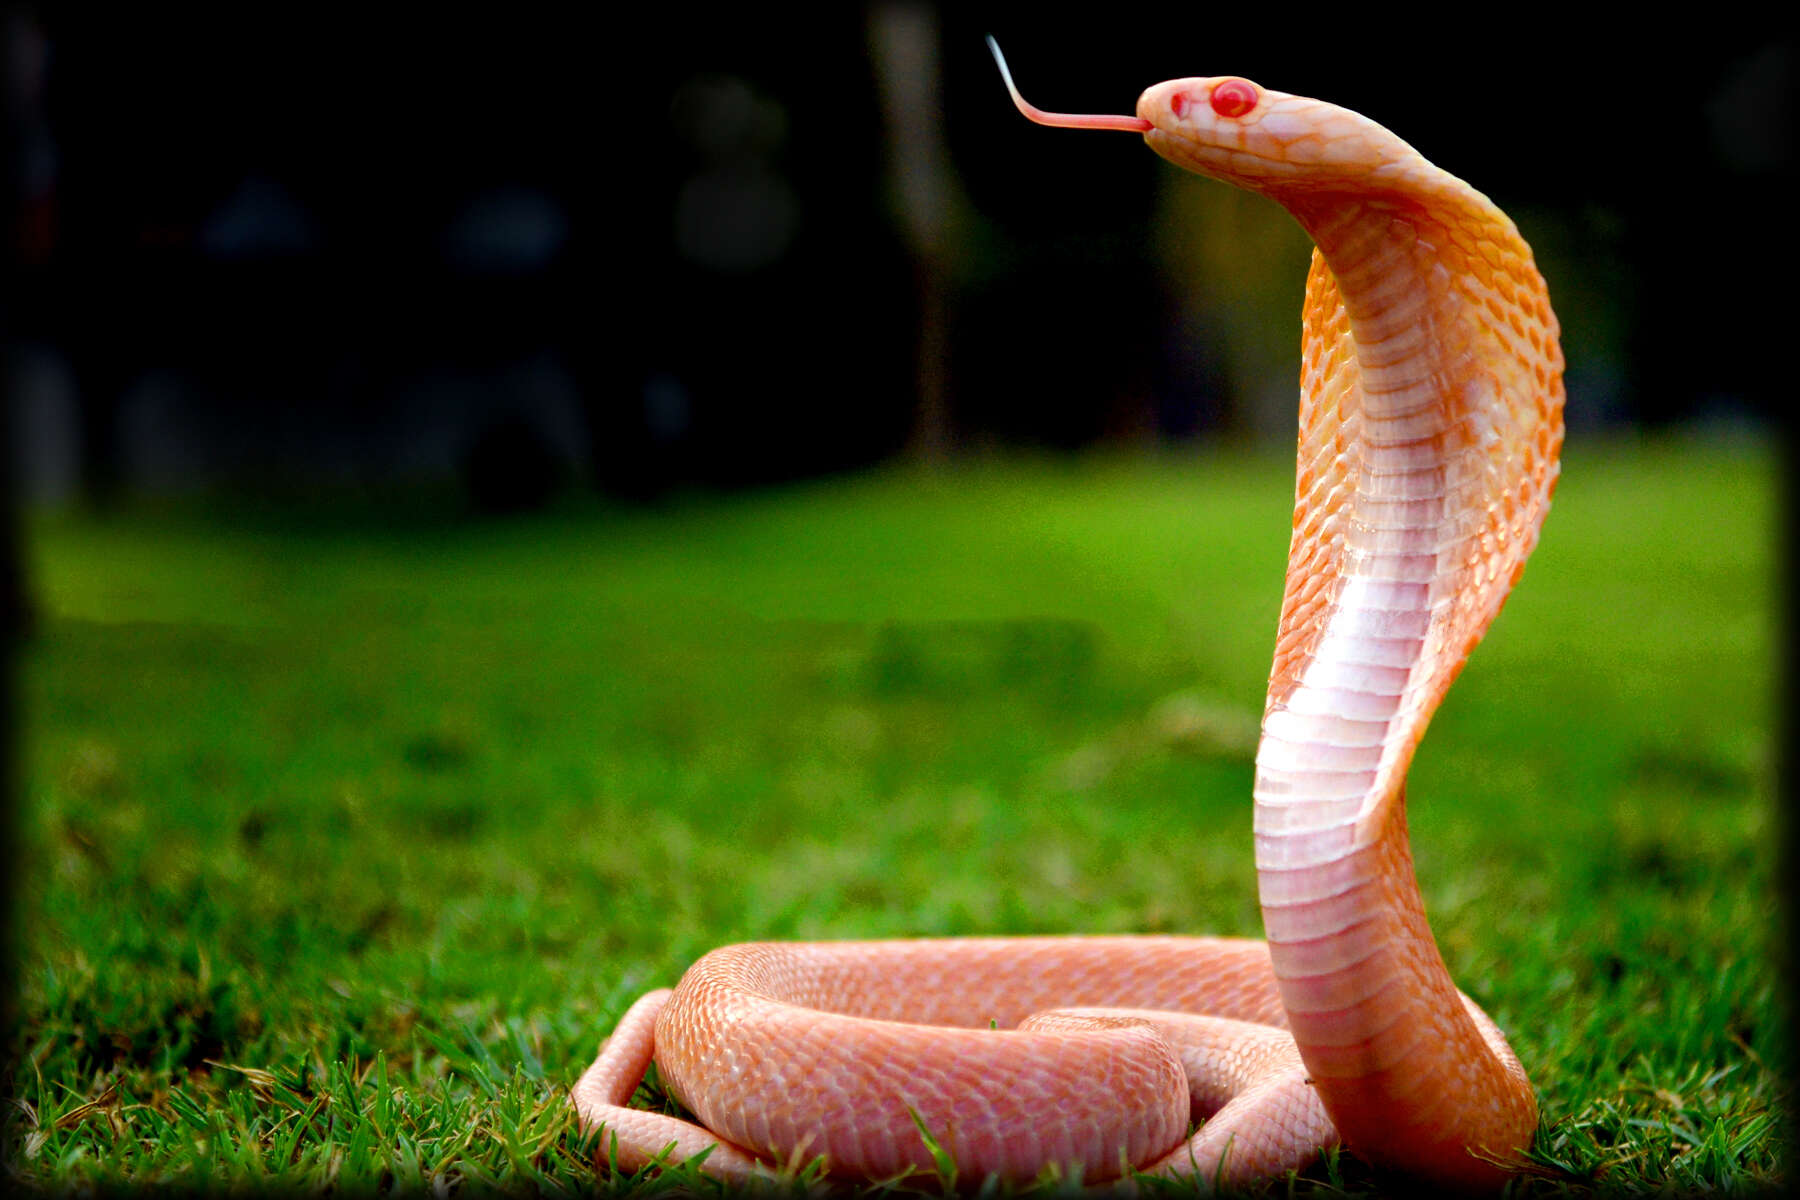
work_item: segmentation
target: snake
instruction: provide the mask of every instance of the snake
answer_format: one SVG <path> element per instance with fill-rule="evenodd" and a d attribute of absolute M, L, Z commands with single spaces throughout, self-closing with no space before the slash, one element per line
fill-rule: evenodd
<path fill-rule="evenodd" d="M 949 1170 L 960 1180 L 1106 1180 L 1161 1174 L 1226 1187 L 1302 1170 L 1336 1146 L 1378 1171 L 1461 1190 L 1493 1191 L 1527 1166 L 1539 1114 L 1529 1078 L 1497 1024 L 1456 987 L 1427 923 L 1406 828 L 1406 772 L 1429 720 L 1510 593 L 1538 539 L 1561 466 L 1564 360 L 1545 282 L 1514 222 L 1485 196 L 1358 112 L 1230 76 L 1178 78 L 1144 90 L 1131 117 L 1048 113 L 1023 100 L 993 40 L 989 42 L 1015 105 L 1042 125 L 1133 131 L 1176 166 L 1269 197 L 1295 218 L 1314 243 L 1303 308 L 1295 501 L 1285 584 L 1254 772 L 1254 850 L 1265 939 L 1157 935 L 939 938 L 732 945 L 706 953 L 671 988 L 653 990 L 630 1006 L 570 1092 L 580 1122 L 616 1170 L 686 1163 L 728 1181 L 822 1166 L 831 1176 L 877 1182 Z M 650 1064 L 686 1116 L 630 1106 Z"/>

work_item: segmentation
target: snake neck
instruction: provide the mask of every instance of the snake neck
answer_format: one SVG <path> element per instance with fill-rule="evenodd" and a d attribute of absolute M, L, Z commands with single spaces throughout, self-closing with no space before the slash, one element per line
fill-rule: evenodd
<path fill-rule="evenodd" d="M 1318 244 L 1307 294 L 1296 507 L 1287 587 L 1257 764 L 1255 832 L 1260 892 L 1270 950 L 1291 1027 L 1312 1077 L 1345 1142 L 1362 1157 L 1459 1184 L 1488 1186 L 1501 1176 L 1468 1148 L 1503 1157 L 1528 1144 L 1537 1118 L 1529 1085 L 1503 1040 L 1458 994 L 1428 927 L 1407 841 L 1404 775 L 1433 710 L 1501 605 L 1535 540 L 1555 477 L 1561 434 L 1561 357 L 1543 283 L 1512 223 L 1480 195 L 1444 175 L 1437 195 L 1348 200 L 1312 195 L 1287 204 Z"/>

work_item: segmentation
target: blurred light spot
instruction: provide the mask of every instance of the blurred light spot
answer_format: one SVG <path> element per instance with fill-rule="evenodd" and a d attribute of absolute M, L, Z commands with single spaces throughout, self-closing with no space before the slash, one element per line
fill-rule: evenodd
<path fill-rule="evenodd" d="M 471 200 L 448 226 L 445 236 L 445 252 L 451 262 L 462 269 L 482 273 L 527 273 L 547 268 L 567 240 L 568 224 L 564 211 L 551 197 L 535 189 L 511 185 L 484 192 Z"/>
<path fill-rule="evenodd" d="M 678 194 L 675 216 L 677 250 L 685 257 L 711 269 L 729 272 L 746 272 L 773 264 L 785 253 L 798 227 L 798 203 L 788 183 L 757 163 L 716 168 L 689 179 Z"/>
<path fill-rule="evenodd" d="M 678 133 L 699 151 L 706 161 L 680 188 L 676 203 L 674 236 L 678 252 L 688 260 L 715 271 L 737 273 L 753 271 L 778 261 L 786 252 L 799 226 L 799 207 L 795 191 L 769 161 L 787 134 L 784 108 L 739 77 L 705 75 L 684 80 L 672 101 L 670 117 Z"/>
<path fill-rule="evenodd" d="M 1714 139 L 1725 162 L 1735 170 L 1748 173 L 1775 172 L 1788 164 L 1790 154 L 1791 50 L 1778 44 L 1767 46 L 1738 65 L 1708 106 Z"/>
<path fill-rule="evenodd" d="M 276 257 L 307 254 L 316 248 L 321 238 L 308 212 L 281 183 L 261 175 L 248 176 L 206 220 L 199 237 L 201 250 L 209 256 L 228 259 Z"/>
<path fill-rule="evenodd" d="M 657 372 L 646 381 L 643 394 L 644 416 L 646 427 L 653 440 L 663 443 L 676 441 L 688 432 L 692 419 L 690 398 L 686 389 L 678 378 L 665 372 Z"/>
<path fill-rule="evenodd" d="M 744 156 L 759 157 L 777 149 L 786 136 L 786 112 L 778 102 L 757 92 L 752 85 L 739 77 L 705 75 L 686 79 L 678 88 L 671 103 L 670 118 L 679 134 L 708 157 L 719 159 Z"/>
<path fill-rule="evenodd" d="M 74 497 L 80 477 L 80 420 L 73 371 L 65 357 L 46 345 L 16 344 L 7 371 L 12 399 L 10 410 L 14 478 L 22 499 L 60 504 Z"/>

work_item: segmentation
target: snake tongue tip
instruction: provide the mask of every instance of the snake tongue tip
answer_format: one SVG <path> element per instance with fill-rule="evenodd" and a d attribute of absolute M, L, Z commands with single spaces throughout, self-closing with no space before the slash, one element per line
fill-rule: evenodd
<path fill-rule="evenodd" d="M 1115 129 L 1146 134 L 1154 128 L 1151 122 L 1135 116 L 1100 114 L 1070 114 L 1049 112 L 1038 108 L 1025 100 L 1016 85 L 996 39 L 991 34 L 985 37 L 1012 99 L 1021 113 L 1033 122 L 1053 127 L 1095 129 Z"/>

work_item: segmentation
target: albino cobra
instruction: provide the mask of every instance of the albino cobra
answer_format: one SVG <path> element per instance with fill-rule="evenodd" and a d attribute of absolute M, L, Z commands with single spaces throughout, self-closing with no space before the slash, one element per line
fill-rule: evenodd
<path fill-rule="evenodd" d="M 1043 124 L 1135 130 L 1172 163 L 1273 198 L 1316 242 L 1305 299 L 1295 511 L 1286 584 L 1256 766 L 1254 843 L 1267 941 L 1163 937 L 1001 938 L 728 946 L 702 957 L 673 989 L 651 992 L 631 1007 L 572 1093 L 581 1117 L 622 1169 L 705 1154 L 703 1170 L 733 1180 L 823 1157 L 832 1174 L 878 1180 L 935 1168 L 922 1129 L 953 1159 L 961 1180 L 1029 1180 L 1047 1171 L 1097 1182 L 1131 1171 L 1229 1183 L 1284 1173 L 1339 1143 L 1370 1164 L 1449 1186 L 1492 1190 L 1519 1166 L 1538 1121 L 1532 1087 L 1496 1025 L 1455 988 L 1426 923 L 1405 828 L 1404 775 L 1429 718 L 1508 595 L 1536 541 L 1558 472 L 1563 392 L 1558 326 L 1530 250 L 1511 221 L 1485 197 L 1358 113 L 1229 77 L 1178 79 L 1145 90 L 1133 118 L 1046 114 L 1028 105 L 1005 77 L 1020 111 Z M 653 1056 L 666 1087 L 701 1124 L 627 1107 Z"/>

